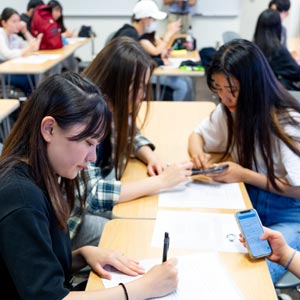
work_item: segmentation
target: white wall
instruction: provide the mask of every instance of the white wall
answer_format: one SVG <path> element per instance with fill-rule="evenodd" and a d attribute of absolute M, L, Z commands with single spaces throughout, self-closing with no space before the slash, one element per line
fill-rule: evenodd
<path fill-rule="evenodd" d="M 239 17 L 205 17 L 197 15 L 193 16 L 193 27 L 194 35 L 197 39 L 197 49 L 208 46 L 216 46 L 216 44 L 222 42 L 222 32 L 226 30 L 231 30 L 240 33 L 243 38 L 252 39 L 253 34 L 257 18 L 260 12 L 267 7 L 269 0 L 241 0 L 241 11 Z M 126 23 L 130 22 L 130 17 L 110 17 L 106 16 L 92 17 L 74 17 L 66 16 L 65 21 L 67 27 L 71 29 L 79 30 L 81 25 L 91 25 L 96 33 L 95 46 L 96 54 L 104 45 L 106 38 L 111 32 L 116 30 Z M 291 0 L 292 4 L 289 17 L 285 21 L 289 37 L 300 37 L 300 0 Z M 91 60 L 91 45 L 87 45 L 77 51 L 76 55 L 80 57 L 84 60 Z M 21 0 L 11 0 L 5 2 L 14 3 L 14 8 L 20 12 L 24 12 L 27 1 Z M 162 33 L 165 25 L 165 21 L 159 22 L 158 32 Z M 0 1 L 0 10 L 2 11 L 5 1 Z M 162 10 L 167 10 L 163 6 Z M 122 2 L 127 0 L 118 0 Z M 63 5 L 63 0 L 60 1 Z"/>

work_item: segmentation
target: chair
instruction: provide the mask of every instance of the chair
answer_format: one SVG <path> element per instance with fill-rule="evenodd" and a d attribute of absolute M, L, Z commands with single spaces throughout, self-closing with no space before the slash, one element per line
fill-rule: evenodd
<path fill-rule="evenodd" d="M 279 281 L 275 284 L 275 288 L 278 296 L 280 300 L 280 291 L 283 289 L 293 289 L 298 292 L 299 300 L 300 298 L 300 279 L 299 279 L 294 275 L 290 272 L 286 272 Z M 284 299 L 283 297 L 282 299 Z"/>
<path fill-rule="evenodd" d="M 222 33 L 223 42 L 224 44 L 231 41 L 235 39 L 239 39 L 242 37 L 239 34 L 233 31 L 226 31 Z"/>

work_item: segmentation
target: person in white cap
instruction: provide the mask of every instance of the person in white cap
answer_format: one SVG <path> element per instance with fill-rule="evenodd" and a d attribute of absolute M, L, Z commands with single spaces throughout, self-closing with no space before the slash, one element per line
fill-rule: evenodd
<path fill-rule="evenodd" d="M 142 36 L 147 33 L 152 33 L 156 31 L 156 21 L 165 19 L 168 15 L 164 12 L 160 11 L 156 3 L 151 0 L 142 0 L 137 2 L 133 9 L 132 21 L 131 24 L 125 24 L 113 35 L 112 39 L 122 36 L 127 36 L 132 38 L 138 42 Z M 172 98 L 167 100 L 183 101 L 188 100 L 192 100 L 192 83 L 190 78 L 186 76 L 182 76 L 178 77 L 174 76 L 161 76 L 160 83 L 164 86 L 168 86 L 172 91 Z M 164 60 L 168 52 L 168 48 L 169 42 L 173 35 L 179 32 L 181 24 L 181 20 L 168 24 L 167 29 L 161 40 L 162 44 L 159 55 L 163 59 L 158 59 L 144 47 L 143 42 L 142 45 L 147 53 L 157 62 L 160 60 Z M 154 84 L 156 81 L 154 77 L 150 79 Z"/>
<path fill-rule="evenodd" d="M 125 24 L 113 35 L 112 39 L 119 36 L 128 36 L 138 41 L 140 37 L 145 33 L 152 32 L 156 30 L 156 21 L 165 19 L 167 17 L 167 13 L 160 11 L 157 5 L 154 1 L 150 0 L 142 0 L 137 2 L 133 9 L 133 14 L 131 20 L 131 24 Z M 167 27 L 167 29 L 164 35 L 164 40 L 167 44 L 171 38 L 174 34 L 179 32 L 181 24 L 181 20 L 171 23 Z"/>

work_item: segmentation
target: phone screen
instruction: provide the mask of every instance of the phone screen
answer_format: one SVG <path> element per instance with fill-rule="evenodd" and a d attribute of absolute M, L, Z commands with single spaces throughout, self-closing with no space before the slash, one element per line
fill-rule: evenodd
<path fill-rule="evenodd" d="M 272 251 L 268 241 L 262 241 L 260 238 L 263 233 L 263 230 L 261 222 L 257 213 L 253 208 L 249 210 L 241 211 L 236 213 L 236 217 L 240 228 L 245 238 L 251 257 L 256 258 L 264 257 L 270 255 Z"/>

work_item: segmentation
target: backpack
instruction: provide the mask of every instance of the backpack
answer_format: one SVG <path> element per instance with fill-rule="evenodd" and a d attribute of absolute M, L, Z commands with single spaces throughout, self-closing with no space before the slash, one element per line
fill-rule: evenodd
<path fill-rule="evenodd" d="M 34 12 L 31 23 L 31 32 L 34 37 L 38 36 L 41 32 L 43 35 L 40 45 L 40 50 L 45 50 L 58 49 L 63 47 L 62 37 L 60 33 L 60 29 L 58 24 L 52 17 L 52 10 L 49 6 L 45 5 L 41 5 L 34 10 Z"/>
<path fill-rule="evenodd" d="M 94 37 L 96 36 L 94 32 L 93 31 L 91 26 L 82 25 L 79 31 L 78 36 L 79 37 Z"/>

